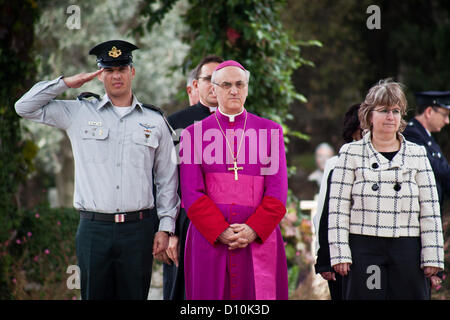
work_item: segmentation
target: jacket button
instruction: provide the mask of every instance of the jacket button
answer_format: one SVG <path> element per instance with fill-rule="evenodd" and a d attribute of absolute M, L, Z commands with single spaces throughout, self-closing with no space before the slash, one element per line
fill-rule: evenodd
<path fill-rule="evenodd" d="M 377 169 L 379 167 L 378 163 L 373 163 L 372 166 L 373 169 Z"/>
<path fill-rule="evenodd" d="M 376 191 L 380 188 L 379 187 L 377 184 L 373 184 L 372 186 L 372 190 L 375 191 Z"/>
<path fill-rule="evenodd" d="M 394 190 L 396 191 L 400 191 L 401 189 L 401 185 L 398 183 L 397 182 L 394 186 Z"/>

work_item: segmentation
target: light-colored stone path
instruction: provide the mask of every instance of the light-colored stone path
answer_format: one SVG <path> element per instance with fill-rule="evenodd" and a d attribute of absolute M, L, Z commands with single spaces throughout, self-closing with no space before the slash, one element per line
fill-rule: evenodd
<path fill-rule="evenodd" d="M 149 291 L 148 300 L 163 300 L 163 269 L 162 264 L 158 264 L 154 263 L 152 275 L 151 286 Z"/>

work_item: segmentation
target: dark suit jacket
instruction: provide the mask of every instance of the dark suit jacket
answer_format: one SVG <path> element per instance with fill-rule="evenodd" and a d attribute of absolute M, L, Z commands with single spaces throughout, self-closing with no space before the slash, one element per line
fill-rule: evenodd
<path fill-rule="evenodd" d="M 427 152 L 427 156 L 434 172 L 439 199 L 442 208 L 444 195 L 450 196 L 450 166 L 441 149 L 433 137 L 429 135 L 424 127 L 416 119 L 412 119 L 408 124 L 403 134 L 406 139 L 417 144 L 424 146 Z"/>

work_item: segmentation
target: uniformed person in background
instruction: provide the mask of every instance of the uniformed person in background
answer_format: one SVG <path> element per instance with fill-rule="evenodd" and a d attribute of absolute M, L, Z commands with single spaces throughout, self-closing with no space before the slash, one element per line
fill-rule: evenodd
<path fill-rule="evenodd" d="M 433 137 L 431 133 L 440 132 L 444 126 L 449 124 L 450 104 L 450 91 L 445 92 L 433 91 L 415 93 L 417 102 L 416 116 L 409 122 L 403 133 L 406 139 L 417 144 L 425 146 L 429 160 L 433 169 L 435 176 L 441 208 L 443 203 L 444 195 L 450 195 L 450 166 L 440 147 Z"/>
<path fill-rule="evenodd" d="M 443 92 L 441 91 L 429 91 L 425 92 L 419 92 L 415 93 L 417 105 L 415 117 L 409 122 L 403 134 L 406 139 L 420 145 L 425 146 L 428 158 L 432 167 L 435 177 L 441 210 L 443 207 L 444 197 L 450 195 L 450 166 L 440 147 L 433 137 L 431 133 L 440 132 L 444 126 L 449 124 L 450 104 L 450 91 Z M 436 276 L 431 277 L 431 282 L 433 287 L 437 287 L 443 281 L 438 277 L 443 277 L 441 272 Z"/>
<path fill-rule="evenodd" d="M 168 236 L 174 232 L 180 201 L 177 193 L 178 183 L 176 156 L 170 130 L 162 114 L 156 107 L 141 103 L 132 92 L 132 81 L 136 71 L 132 64 L 132 51 L 139 48 L 126 41 L 115 40 L 102 43 L 91 49 L 89 53 L 97 56 L 98 72 L 82 73 L 68 77 L 60 77 L 52 81 L 39 82 L 15 103 L 16 112 L 24 118 L 65 130 L 71 142 L 75 161 L 75 180 L 74 207 L 81 213 L 76 239 L 77 257 L 81 275 L 81 299 L 147 299 L 150 286 L 153 257 L 161 258 L 168 245 Z M 95 78 L 103 82 L 106 94 L 100 99 L 56 100 L 54 99 L 69 88 L 78 88 Z"/>

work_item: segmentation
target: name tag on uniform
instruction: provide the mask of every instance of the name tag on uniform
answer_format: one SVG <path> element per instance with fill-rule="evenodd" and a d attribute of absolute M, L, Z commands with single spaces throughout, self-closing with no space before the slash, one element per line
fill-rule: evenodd
<path fill-rule="evenodd" d="M 88 125 L 91 126 L 102 126 L 102 122 L 100 121 L 88 121 Z"/>

